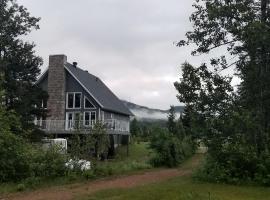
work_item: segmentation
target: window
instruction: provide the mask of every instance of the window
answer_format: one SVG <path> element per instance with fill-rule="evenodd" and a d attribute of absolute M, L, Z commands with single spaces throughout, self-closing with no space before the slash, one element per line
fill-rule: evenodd
<path fill-rule="evenodd" d="M 96 112 L 91 112 L 91 121 L 94 121 L 95 123 L 96 119 Z"/>
<path fill-rule="evenodd" d="M 81 94 L 79 93 L 75 93 L 75 108 L 80 108 L 81 106 Z"/>
<path fill-rule="evenodd" d="M 96 107 L 90 102 L 90 101 L 87 97 L 84 97 L 84 108 L 91 108 L 89 109 L 94 108 Z"/>
<path fill-rule="evenodd" d="M 85 112 L 84 119 L 84 124 L 85 126 L 89 126 L 90 124 L 90 114 L 89 116 L 90 113 L 89 112 Z"/>
<path fill-rule="evenodd" d="M 67 93 L 67 108 L 72 109 L 77 108 L 81 108 L 81 93 Z"/>
<path fill-rule="evenodd" d="M 67 97 L 68 100 L 68 104 L 67 102 L 68 108 L 73 108 L 74 95 L 70 93 L 69 95 L 68 93 L 68 99 Z"/>
<path fill-rule="evenodd" d="M 92 112 L 84 112 L 84 125 L 87 126 L 93 126 L 95 124 L 96 120 L 96 112 L 94 111 L 90 111 Z"/>

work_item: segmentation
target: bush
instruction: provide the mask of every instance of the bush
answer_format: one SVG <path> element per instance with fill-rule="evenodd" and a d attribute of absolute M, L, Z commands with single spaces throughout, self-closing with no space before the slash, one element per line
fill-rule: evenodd
<path fill-rule="evenodd" d="M 258 157 L 254 148 L 248 146 L 243 144 L 229 144 L 223 147 L 222 147 L 220 151 L 213 154 L 208 154 L 205 162 L 201 168 L 195 173 L 194 177 L 200 180 L 218 183 L 240 184 L 243 183 L 256 183 L 261 185 L 270 186 L 270 157 L 266 155 L 262 158 Z"/>
<path fill-rule="evenodd" d="M 190 138 L 186 138 L 181 141 L 180 139 L 167 131 L 162 129 L 156 129 L 154 134 L 151 139 L 150 144 L 150 148 L 154 150 L 155 154 L 155 155 L 150 161 L 153 166 L 161 166 L 174 167 L 178 165 L 194 153 L 194 144 L 193 146 L 192 141 Z"/>
<path fill-rule="evenodd" d="M 43 150 L 39 148 L 35 149 L 35 151 L 34 155 L 32 159 L 32 166 L 33 176 L 38 177 L 47 177 L 51 178 L 64 176 L 66 173 L 67 169 L 65 165 L 67 159 L 65 155 L 60 153 L 58 152 L 60 152 L 59 148 L 56 146 L 47 150 Z"/>
<path fill-rule="evenodd" d="M 66 171 L 65 165 L 66 159 L 65 155 L 60 154 L 57 148 L 52 148 L 46 151 L 42 150 L 42 149 L 29 144 L 21 138 L 11 133 L 7 132 L 0 133 L 0 182 L 10 182 L 8 181 L 16 182 L 21 181 L 28 178 L 41 177 L 55 177 L 64 176 Z"/>
<path fill-rule="evenodd" d="M 8 132 L 3 132 L 1 133 L 0 134 L 0 182 L 14 181 L 18 181 L 26 178 L 31 176 L 32 173 L 31 162 L 33 158 L 32 153 L 33 153 L 32 148 L 29 144 L 28 144 L 22 139 Z"/>

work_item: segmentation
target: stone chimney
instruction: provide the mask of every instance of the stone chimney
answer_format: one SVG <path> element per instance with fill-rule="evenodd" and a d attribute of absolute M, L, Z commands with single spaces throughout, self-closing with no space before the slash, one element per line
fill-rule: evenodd
<path fill-rule="evenodd" d="M 49 57 L 48 88 L 48 93 L 49 97 L 47 105 L 48 109 L 48 118 L 52 120 L 64 120 L 65 118 L 65 100 L 66 96 L 65 93 L 65 89 L 66 81 L 64 65 L 65 65 L 67 61 L 67 57 L 64 55 L 50 55 Z"/>

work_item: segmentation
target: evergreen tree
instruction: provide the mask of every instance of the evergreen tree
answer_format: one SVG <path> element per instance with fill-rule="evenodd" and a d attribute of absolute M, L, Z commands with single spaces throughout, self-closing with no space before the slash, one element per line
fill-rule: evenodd
<path fill-rule="evenodd" d="M 175 136 L 177 131 L 176 128 L 176 115 L 174 106 L 170 106 L 169 112 L 168 116 L 167 127 L 170 133 L 174 134 Z"/>
<path fill-rule="evenodd" d="M 139 136 L 140 134 L 140 127 L 138 123 L 138 121 L 135 117 L 131 122 L 130 127 L 130 133 L 134 136 Z"/>
<path fill-rule="evenodd" d="M 15 0 L 2 0 L 0 3 L 0 63 L 0 74 L 3 74 L 3 87 L 5 88 L 4 103 L 7 109 L 16 111 L 20 116 L 21 121 L 23 122 L 24 128 L 27 128 L 28 122 L 33 120 L 33 115 L 36 114 L 40 115 L 43 111 L 40 107 L 42 98 L 46 99 L 47 97 L 46 93 L 42 91 L 34 84 L 40 72 L 39 68 L 42 64 L 42 59 L 35 55 L 34 49 L 35 45 L 32 43 L 25 42 L 20 38 L 30 33 L 31 30 L 39 28 L 38 24 L 39 18 L 32 17 L 23 6 L 18 5 Z M 33 106 L 37 104 L 37 107 Z"/>

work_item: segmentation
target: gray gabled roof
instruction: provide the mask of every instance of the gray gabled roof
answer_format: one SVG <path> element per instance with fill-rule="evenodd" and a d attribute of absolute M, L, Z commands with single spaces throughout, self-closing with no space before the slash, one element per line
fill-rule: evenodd
<path fill-rule="evenodd" d="M 129 109 L 123 104 L 121 100 L 119 100 L 115 94 L 97 77 L 77 67 L 74 67 L 72 64 L 68 63 L 64 66 L 67 70 L 86 90 L 96 101 L 103 109 L 127 115 L 133 115 Z"/>

